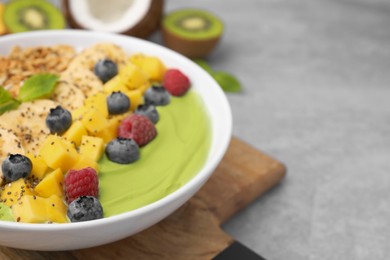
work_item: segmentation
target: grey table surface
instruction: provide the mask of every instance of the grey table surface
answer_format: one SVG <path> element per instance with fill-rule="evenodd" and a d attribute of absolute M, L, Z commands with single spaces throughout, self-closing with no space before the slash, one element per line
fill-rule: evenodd
<path fill-rule="evenodd" d="M 194 1 L 166 0 L 166 11 L 187 7 L 197 7 L 212 11 L 223 19 L 226 29 L 222 40 L 208 60 L 215 69 L 233 72 L 241 81 L 244 89 L 241 93 L 227 94 L 232 108 L 234 123 L 233 134 L 286 164 L 288 169 L 288 175 L 282 183 L 245 209 L 224 225 L 224 229 L 234 237 L 269 260 L 301 259 L 390 259 L 390 104 L 390 0 L 232 0 Z M 150 40 L 160 43 L 162 38 L 157 33 Z"/>
<path fill-rule="evenodd" d="M 225 21 L 226 31 L 220 45 L 208 59 L 214 68 L 233 72 L 242 82 L 244 89 L 243 93 L 227 95 L 232 108 L 234 123 L 233 134 L 285 163 L 289 172 L 283 183 L 256 201 L 228 222 L 223 228 L 234 237 L 268 259 L 390 259 L 390 28 L 390 1 L 374 0 L 235 0 L 191 1 L 167 0 L 167 11 L 183 7 L 199 7 L 212 11 Z"/>

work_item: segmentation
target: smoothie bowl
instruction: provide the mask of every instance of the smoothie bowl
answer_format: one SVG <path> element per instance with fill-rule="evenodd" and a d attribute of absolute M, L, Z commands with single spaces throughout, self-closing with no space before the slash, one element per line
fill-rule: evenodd
<path fill-rule="evenodd" d="M 168 49 L 146 41 L 125 36 L 83 31 L 66 30 L 62 31 L 43 31 L 0 37 L 0 78 L 2 89 L 1 97 L 10 101 L 0 106 L 0 132 L 2 171 L 0 195 L 0 245 L 31 250 L 68 250 L 97 246 L 121 239 L 143 230 L 163 219 L 192 197 L 207 180 L 224 155 L 230 140 L 232 126 L 231 111 L 225 95 L 215 81 L 204 71 L 190 60 Z"/>

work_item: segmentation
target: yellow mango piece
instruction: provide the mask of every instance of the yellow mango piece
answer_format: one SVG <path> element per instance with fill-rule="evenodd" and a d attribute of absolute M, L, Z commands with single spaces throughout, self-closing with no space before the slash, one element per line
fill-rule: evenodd
<path fill-rule="evenodd" d="M 117 129 L 120 124 L 121 119 L 119 119 L 124 117 L 122 116 L 116 116 L 114 117 L 109 119 L 107 128 L 106 128 L 99 132 L 94 135 L 97 137 L 99 137 L 103 139 L 106 144 L 117 137 Z"/>
<path fill-rule="evenodd" d="M 35 194 L 29 183 L 23 178 L 21 178 L 17 180 L 12 182 L 5 185 L 3 190 L 1 191 L 0 196 L 1 202 L 2 202 L 8 206 L 10 206 L 20 201 L 24 196 L 29 195 L 33 195 Z"/>
<path fill-rule="evenodd" d="M 53 195 L 56 195 L 60 197 L 63 197 L 63 184 L 64 176 L 61 170 L 59 168 L 49 173 L 35 186 L 34 190 L 36 194 L 42 197 L 47 198 Z"/>
<path fill-rule="evenodd" d="M 44 223 L 48 222 L 63 223 L 69 222 L 66 216 L 66 212 L 67 208 L 62 199 L 55 195 L 48 198 L 43 198 L 38 196 L 30 195 L 26 195 L 17 203 L 12 206 L 12 212 L 17 222 L 32 223 Z"/>
<path fill-rule="evenodd" d="M 47 221 L 47 211 L 46 206 L 45 199 L 34 195 L 26 195 L 21 198 L 21 200 L 12 207 L 12 212 L 16 221 L 18 222 L 31 223 L 43 223 Z"/>
<path fill-rule="evenodd" d="M 67 211 L 67 207 L 61 197 L 55 196 L 57 195 L 52 195 L 52 196 L 46 199 L 45 200 L 46 204 L 46 208 L 48 221 L 50 221 L 56 223 L 65 223 L 69 222 L 67 216 L 66 217 Z"/>
<path fill-rule="evenodd" d="M 28 154 L 25 155 L 30 159 L 32 163 L 32 167 L 31 176 L 39 179 L 42 179 L 46 173 L 48 167 L 47 165 L 41 156 L 28 153 Z"/>
<path fill-rule="evenodd" d="M 139 68 L 133 64 L 129 63 L 130 64 L 127 64 L 119 70 L 119 75 L 124 84 L 130 89 L 135 89 L 140 87 L 144 85 L 145 84 L 149 84 L 148 76 Z"/>
<path fill-rule="evenodd" d="M 81 144 L 79 148 L 79 154 L 89 158 L 96 162 L 100 159 L 104 151 L 104 141 L 102 138 L 91 136 L 83 136 Z"/>
<path fill-rule="evenodd" d="M 150 81 L 162 81 L 163 77 L 165 73 L 166 69 L 164 65 L 159 58 L 152 56 L 147 56 L 140 54 L 136 54 L 129 59 L 133 63 L 143 71 L 148 77 Z"/>
<path fill-rule="evenodd" d="M 125 84 L 122 80 L 122 78 L 118 75 L 117 75 L 103 85 L 104 92 L 110 94 L 115 91 L 119 91 L 123 92 L 128 90 L 127 86 Z"/>
<path fill-rule="evenodd" d="M 108 127 L 108 121 L 105 116 L 101 114 L 99 110 L 95 109 L 89 109 L 89 110 L 84 116 L 81 121 L 82 123 L 89 133 L 93 135 L 100 131 Z"/>
<path fill-rule="evenodd" d="M 87 131 L 83 124 L 79 121 L 74 121 L 69 129 L 64 133 L 63 137 L 68 141 L 72 142 L 75 146 L 79 146 L 83 135 L 87 135 Z"/>
<path fill-rule="evenodd" d="M 94 108 L 98 110 L 100 112 L 107 118 L 109 114 L 108 110 L 107 101 L 107 94 L 101 92 L 87 98 L 84 102 L 84 106 L 88 108 Z"/>
<path fill-rule="evenodd" d="M 60 168 L 64 173 L 68 170 L 77 162 L 78 158 L 78 154 L 76 150 L 72 145 L 65 141 L 61 139 L 61 137 L 54 135 L 49 135 L 44 142 L 39 152 L 40 155 L 48 166 L 53 169 Z"/>
<path fill-rule="evenodd" d="M 130 110 L 133 111 L 139 106 L 137 105 L 143 104 L 144 102 L 144 98 L 142 92 L 138 89 L 134 89 L 136 90 L 132 90 L 124 92 L 124 94 L 128 96 L 130 100 Z"/>
<path fill-rule="evenodd" d="M 73 122 L 78 121 L 76 120 L 81 120 L 86 112 L 88 112 L 89 108 L 87 107 L 81 106 L 83 107 L 80 107 L 72 111 L 71 112 Z"/>
<path fill-rule="evenodd" d="M 78 162 L 72 167 L 72 169 L 77 170 L 84 169 L 82 168 L 90 167 L 94 169 L 98 174 L 99 170 L 99 166 L 97 162 L 86 156 L 80 154 Z"/>

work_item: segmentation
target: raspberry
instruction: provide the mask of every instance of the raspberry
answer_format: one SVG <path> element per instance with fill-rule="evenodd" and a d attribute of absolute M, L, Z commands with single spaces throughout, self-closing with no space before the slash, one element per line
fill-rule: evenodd
<path fill-rule="evenodd" d="M 133 114 L 123 119 L 118 129 L 118 137 L 133 139 L 140 147 L 144 146 L 152 140 L 157 135 L 157 131 L 152 121 L 147 117 L 143 115 L 137 114 Z"/>
<path fill-rule="evenodd" d="M 81 196 L 93 196 L 97 198 L 99 194 L 98 181 L 98 177 L 96 172 L 92 167 L 88 167 L 80 170 L 71 170 L 67 173 L 65 177 L 64 184 L 66 199 L 67 203 L 69 204 L 74 200 Z"/>
<path fill-rule="evenodd" d="M 177 69 L 170 69 L 169 70 L 168 69 L 164 75 L 163 84 L 163 85 L 171 95 L 176 96 L 181 96 L 185 94 L 188 90 L 190 87 L 190 79 L 179 70 Z"/>

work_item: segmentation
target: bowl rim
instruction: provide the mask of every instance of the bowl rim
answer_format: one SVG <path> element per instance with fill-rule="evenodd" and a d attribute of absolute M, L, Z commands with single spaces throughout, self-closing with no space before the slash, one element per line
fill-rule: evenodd
<path fill-rule="evenodd" d="M 62 30 L 46 30 L 27 32 L 7 35 L 0 37 L 0 51 L 1 45 L 8 41 L 19 42 L 23 42 L 20 40 L 27 40 L 32 37 L 38 37 L 43 39 L 46 37 L 71 37 L 84 36 L 88 35 L 99 38 L 106 38 L 107 42 L 114 39 L 116 41 L 133 41 L 140 44 L 148 45 L 152 48 L 171 56 L 175 59 L 185 63 L 189 63 L 195 69 L 216 86 L 213 89 L 219 98 L 220 105 L 226 114 L 224 121 L 226 127 L 224 132 L 217 134 L 221 140 L 220 148 L 208 158 L 205 164 L 199 172 L 187 182 L 175 191 L 158 200 L 136 209 L 100 219 L 82 222 L 70 223 L 25 223 L 4 221 L 0 220 L 0 229 L 5 229 L 25 231 L 46 231 L 44 232 L 67 230 L 67 231 L 93 228 L 97 226 L 106 225 L 115 222 L 125 221 L 130 218 L 147 214 L 153 211 L 170 204 L 187 193 L 187 191 L 194 187 L 202 187 L 212 174 L 224 155 L 229 145 L 232 134 L 232 111 L 226 96 L 222 89 L 214 79 L 198 65 L 188 58 L 168 48 L 153 42 L 130 36 L 105 32 L 101 32 L 70 29 Z M 77 47 L 76 43 L 73 47 Z"/>

